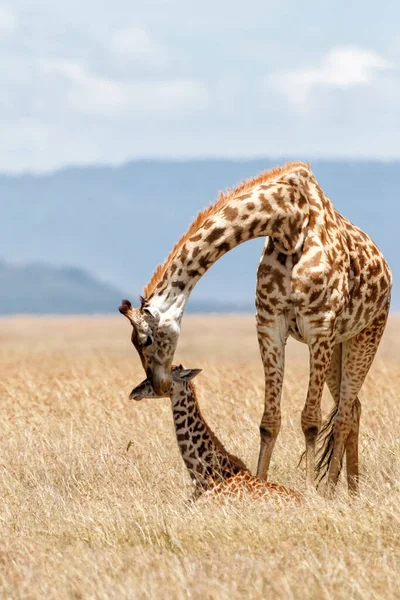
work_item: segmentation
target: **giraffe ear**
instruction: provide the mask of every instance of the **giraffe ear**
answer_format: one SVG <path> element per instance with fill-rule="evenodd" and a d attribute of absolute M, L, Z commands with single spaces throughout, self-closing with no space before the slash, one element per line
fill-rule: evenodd
<path fill-rule="evenodd" d="M 148 301 L 142 296 L 140 296 L 141 305 L 140 307 L 143 314 L 148 315 L 156 319 L 159 317 L 159 313 L 157 309 L 153 307 L 151 307 Z"/>
<path fill-rule="evenodd" d="M 202 370 L 203 369 L 178 369 L 173 372 L 173 378 L 177 381 L 189 381 L 195 378 Z"/>

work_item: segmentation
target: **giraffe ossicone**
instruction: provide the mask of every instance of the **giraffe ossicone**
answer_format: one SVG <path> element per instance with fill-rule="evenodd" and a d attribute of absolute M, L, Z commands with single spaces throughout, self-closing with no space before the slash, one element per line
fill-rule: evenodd
<path fill-rule="evenodd" d="M 310 357 L 309 385 L 300 423 L 305 437 L 307 481 L 313 483 L 316 472 L 316 443 L 321 427 L 321 400 L 324 383 L 327 382 L 335 403 L 334 416 L 324 434 L 324 443 L 317 469 L 322 474 L 327 470 L 330 487 L 337 483 L 344 453 L 346 453 L 348 488 L 356 492 L 358 485 L 358 440 L 361 409 L 358 394 L 371 365 L 385 327 L 390 305 L 391 272 L 383 256 L 369 236 L 342 216 L 323 192 L 308 165 L 296 162 L 265 172 L 221 196 L 216 203 L 201 212 L 147 284 L 140 307 L 134 309 L 125 301 L 119 309 L 132 323 L 132 341 L 138 352 L 145 371 L 157 395 L 165 394 L 171 387 L 171 367 L 180 332 L 181 320 L 186 303 L 197 281 L 225 253 L 245 241 L 261 236 L 267 238 L 258 269 L 256 297 L 257 331 L 265 375 L 265 403 L 260 428 L 261 439 L 257 474 L 266 479 L 270 461 L 281 423 L 281 399 L 286 341 L 289 335 L 308 345 Z"/>
<path fill-rule="evenodd" d="M 243 462 L 237 457 L 228 452 L 206 422 L 200 410 L 193 380 L 202 369 L 185 369 L 181 366 L 171 368 L 171 377 L 172 382 L 169 392 L 165 395 L 170 398 L 177 442 L 183 460 L 191 478 L 195 485 L 195 498 L 205 495 L 245 495 L 258 499 L 279 499 L 283 498 L 300 502 L 302 496 L 295 491 L 282 485 L 271 483 L 253 476 Z M 158 398 L 149 379 L 147 379 L 133 389 L 129 397 L 137 401 L 147 398 Z"/>

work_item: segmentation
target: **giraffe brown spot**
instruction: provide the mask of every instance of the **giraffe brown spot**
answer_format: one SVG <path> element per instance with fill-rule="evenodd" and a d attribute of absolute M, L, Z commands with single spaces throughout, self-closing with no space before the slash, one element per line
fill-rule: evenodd
<path fill-rule="evenodd" d="M 360 321 L 363 311 L 363 307 L 360 305 L 356 313 L 354 318 L 354 322 L 357 323 Z"/>
<path fill-rule="evenodd" d="M 216 250 L 218 251 L 218 255 L 228 252 L 231 248 L 230 244 L 228 242 L 224 242 L 216 246 Z"/>
<path fill-rule="evenodd" d="M 279 187 L 276 191 L 271 193 L 271 195 L 274 199 L 278 205 L 278 206 L 282 207 L 284 204 L 286 199 L 284 194 L 283 192 L 283 188 L 281 187 Z"/>
<path fill-rule="evenodd" d="M 270 214 L 273 212 L 272 205 L 271 205 L 269 200 L 266 198 L 264 194 L 260 194 L 259 198 L 261 203 L 261 210 L 266 212 L 266 213 Z"/>
<path fill-rule="evenodd" d="M 192 270 L 188 270 L 188 272 L 187 273 L 189 278 L 194 279 L 201 276 L 201 272 L 199 270 L 193 269 Z"/>
<path fill-rule="evenodd" d="M 381 271 L 381 267 L 378 261 L 375 261 L 369 265 L 368 270 L 368 274 L 369 278 L 375 278 Z"/>
<path fill-rule="evenodd" d="M 242 240 L 242 230 L 239 226 L 235 226 L 234 228 L 235 236 L 235 240 L 238 245 Z"/>
<path fill-rule="evenodd" d="M 192 242 L 196 242 L 201 240 L 202 238 L 202 234 L 200 233 L 196 235 L 189 238 L 190 241 Z"/>
<path fill-rule="evenodd" d="M 298 253 L 296 253 L 292 255 L 292 265 L 293 267 L 298 263 L 300 259 L 300 254 Z"/>
<path fill-rule="evenodd" d="M 205 441 L 203 440 L 198 448 L 198 450 L 199 454 L 203 454 L 206 450 L 207 449 Z"/>
<path fill-rule="evenodd" d="M 268 190 L 276 186 L 274 185 L 276 184 L 263 184 L 259 186 L 259 189 L 264 190 Z"/>
<path fill-rule="evenodd" d="M 261 219 L 255 218 L 250 225 L 249 230 L 249 237 L 252 238 L 254 237 L 255 231 L 257 228 L 261 223 L 262 222 Z"/>
<path fill-rule="evenodd" d="M 298 175 L 307 179 L 310 175 L 309 171 L 308 171 L 304 168 L 299 168 L 297 171 Z"/>
<path fill-rule="evenodd" d="M 184 264 L 188 256 L 188 251 L 186 245 L 183 245 L 183 246 L 179 255 L 179 260 Z"/>
<path fill-rule="evenodd" d="M 282 227 L 283 223 L 283 217 L 281 216 L 277 216 L 273 221 L 271 229 L 273 234 L 279 233 Z"/>
<path fill-rule="evenodd" d="M 214 225 L 214 221 L 211 219 L 209 219 L 205 221 L 205 222 L 202 226 L 203 229 L 207 230 L 213 226 Z M 194 241 L 193 239 L 192 241 Z"/>
<path fill-rule="evenodd" d="M 307 262 L 307 268 L 310 267 L 319 266 L 321 262 L 322 255 L 322 251 L 317 251 L 313 257 Z"/>
<path fill-rule="evenodd" d="M 276 307 L 281 303 L 279 299 L 279 298 L 274 297 L 270 297 L 269 300 L 269 304 L 270 302 L 271 306 Z"/>
<path fill-rule="evenodd" d="M 221 227 L 216 227 L 218 228 L 213 229 L 210 233 L 204 240 L 210 244 L 211 244 L 220 238 L 225 232 L 225 228 Z"/>
<path fill-rule="evenodd" d="M 239 212 L 237 208 L 227 205 L 224 209 L 224 215 L 227 220 L 232 222 L 233 221 L 237 218 Z"/>
<path fill-rule="evenodd" d="M 212 260 L 210 258 L 209 254 L 206 255 L 201 257 L 198 259 L 199 265 L 202 269 L 207 270 L 210 265 L 212 264 Z"/>
<path fill-rule="evenodd" d="M 381 292 L 385 292 L 389 286 L 389 285 L 386 279 L 385 275 L 382 275 L 379 281 L 380 285 Z"/>
<path fill-rule="evenodd" d="M 321 285 L 324 283 L 324 279 L 321 273 L 316 272 L 312 272 L 310 275 L 310 278 L 314 285 L 316 286 Z M 335 287 L 334 282 L 332 282 L 332 286 L 333 288 Z"/>
<path fill-rule="evenodd" d="M 277 256 L 277 261 L 283 266 L 285 266 L 286 265 L 287 255 L 281 252 L 279 252 Z"/>
<path fill-rule="evenodd" d="M 316 302 L 316 301 L 321 295 L 323 291 L 322 289 L 320 290 L 317 289 L 312 292 L 309 298 L 309 303 L 312 304 Z"/>
<path fill-rule="evenodd" d="M 285 291 L 284 280 L 284 274 L 279 271 L 278 269 L 274 269 L 272 275 L 273 273 L 273 280 L 276 284 L 279 289 L 279 290 L 284 296 L 286 289 Z"/>
<path fill-rule="evenodd" d="M 307 201 L 306 197 L 302 194 L 300 194 L 297 202 L 299 207 L 302 208 L 307 204 Z"/>
<path fill-rule="evenodd" d="M 376 300 L 377 294 L 377 287 L 376 283 L 370 283 L 366 293 L 365 298 L 366 303 L 370 303 Z"/>

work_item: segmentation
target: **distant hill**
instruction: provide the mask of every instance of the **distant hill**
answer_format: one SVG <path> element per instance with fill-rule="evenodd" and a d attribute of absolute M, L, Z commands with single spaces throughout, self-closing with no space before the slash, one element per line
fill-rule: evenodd
<path fill-rule="evenodd" d="M 93 290 L 80 305 L 91 307 L 96 286 L 104 286 L 104 311 L 110 305 L 115 306 L 113 295 L 117 289 L 133 301 L 141 291 L 158 263 L 162 261 L 198 211 L 217 198 L 218 192 L 285 160 L 258 159 L 245 161 L 207 160 L 174 162 L 160 161 L 137 161 L 118 167 L 101 166 L 64 169 L 51 174 L 10 176 L 0 174 L 0 256 L 8 263 L 41 263 L 57 269 L 68 263 L 93 274 Z M 395 283 L 393 307 L 400 309 L 400 289 L 396 282 L 400 277 L 400 253 L 397 246 L 400 217 L 399 184 L 400 162 L 312 161 L 312 168 L 324 190 L 342 213 L 370 234 L 384 252 L 393 271 Z M 248 242 L 228 253 L 199 281 L 189 302 L 193 309 L 196 304 L 247 307 L 253 311 L 256 270 L 264 241 L 260 239 Z M 42 305 L 34 304 L 41 313 L 55 307 L 42 296 Z M 72 288 L 78 290 L 77 276 L 74 281 Z M 63 286 L 60 280 L 54 287 Z M 109 287 L 99 282 L 109 282 Z"/>
<path fill-rule="evenodd" d="M 25 313 L 52 314 L 106 313 L 116 311 L 122 294 L 110 285 L 100 281 L 82 269 L 74 268 L 59 268 L 41 264 L 9 265 L 0 261 L 0 314 L 21 314 Z"/>
<path fill-rule="evenodd" d="M 68 267 L 60 268 L 42 264 L 10 265 L 0 261 L 0 315 L 23 314 L 88 314 L 117 313 L 118 306 L 124 295 L 114 287 L 97 279 L 83 269 Z M 202 313 L 217 312 L 247 312 L 255 309 L 251 304 L 210 301 L 191 301 L 188 306 L 188 312 Z"/>

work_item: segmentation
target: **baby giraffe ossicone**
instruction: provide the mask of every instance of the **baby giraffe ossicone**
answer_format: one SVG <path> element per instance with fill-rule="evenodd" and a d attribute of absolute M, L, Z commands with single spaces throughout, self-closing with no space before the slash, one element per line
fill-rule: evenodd
<path fill-rule="evenodd" d="M 300 494 L 284 486 L 268 482 L 252 475 L 244 463 L 237 457 L 229 453 L 209 427 L 201 413 L 192 379 L 199 373 L 202 369 L 184 369 L 180 366 L 172 368 L 172 384 L 169 392 L 177 441 L 184 462 L 195 485 L 195 499 L 203 494 L 210 495 L 235 495 L 248 494 L 251 498 L 265 499 L 284 497 L 299 502 L 301 498 Z M 147 379 L 132 390 L 130 398 L 136 400 L 141 400 L 145 398 L 158 398 L 149 380 Z"/>

